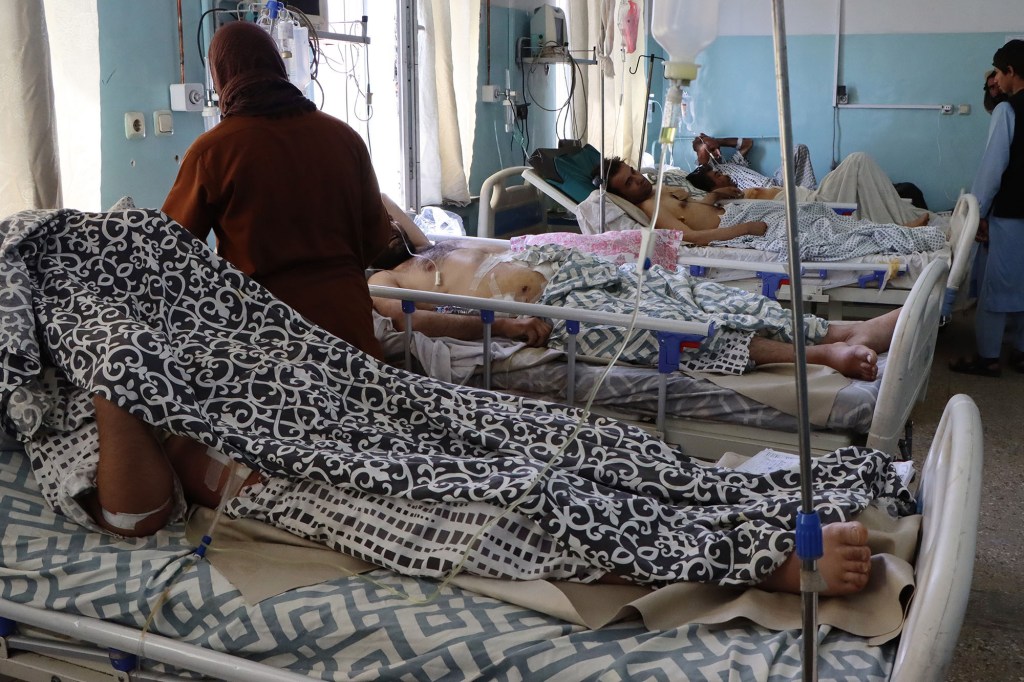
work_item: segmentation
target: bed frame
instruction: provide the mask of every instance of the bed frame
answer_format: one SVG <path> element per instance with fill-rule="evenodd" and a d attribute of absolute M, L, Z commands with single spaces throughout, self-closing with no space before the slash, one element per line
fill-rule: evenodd
<path fill-rule="evenodd" d="M 828 319 L 840 320 L 849 314 L 849 306 L 854 304 L 860 316 L 869 315 L 881 308 L 890 308 L 903 305 L 910 289 L 890 287 L 879 290 L 888 270 L 888 264 L 882 264 L 873 269 L 868 263 L 804 263 L 804 272 L 819 272 L 818 278 L 805 277 L 802 283 L 803 299 L 816 305 Z M 481 189 L 478 223 L 478 237 L 494 238 L 495 212 L 502 208 L 506 192 L 514 190 L 519 197 L 528 186 L 539 196 L 543 194 L 575 214 L 579 205 L 528 166 L 515 166 L 497 172 L 487 179 Z M 950 318 L 954 301 L 969 272 L 973 252 L 972 248 L 980 217 L 976 197 L 965 192 L 959 198 L 951 214 L 948 241 L 951 253 L 946 284 L 946 296 L 940 321 L 944 326 Z M 764 262 L 735 261 L 697 256 L 681 257 L 681 263 L 691 266 L 691 275 L 705 273 L 711 268 L 752 271 L 752 277 L 725 282 L 730 286 L 758 292 L 783 301 L 791 300 L 786 263 L 776 261 Z M 527 182 L 523 187 L 505 188 L 505 182 L 519 176 Z"/>
<path fill-rule="evenodd" d="M 909 459 L 912 440 L 908 420 L 915 404 L 924 398 L 937 335 L 947 276 L 946 263 L 934 261 L 928 264 L 907 296 L 896 326 L 872 421 L 866 435 L 866 444 L 888 452 L 900 452 Z M 799 449 L 798 433 L 715 422 L 666 415 L 663 395 L 655 424 L 636 420 L 635 416 L 603 407 L 595 407 L 594 412 L 637 424 L 671 443 L 685 444 L 688 455 L 715 461 L 725 449 L 751 456 L 766 447 L 793 452 Z M 494 312 L 541 316 L 578 322 L 599 322 L 624 325 L 629 316 L 612 316 L 574 309 L 564 309 L 479 298 L 444 295 L 426 292 L 371 286 L 371 295 L 402 300 L 406 316 L 406 368 L 411 367 L 412 326 L 411 317 L 417 301 L 480 310 L 484 323 L 484 388 L 490 388 L 490 324 Z M 823 454 L 845 445 L 865 442 L 855 434 L 815 429 L 811 434 L 811 446 L 814 453 Z M 573 372 L 575 361 L 574 337 L 570 332 L 568 349 L 569 393 L 564 396 L 547 396 L 552 400 L 575 404 Z M 699 329 L 674 329 L 675 323 L 647 318 L 640 323 L 642 328 L 703 334 Z M 661 372 L 674 371 L 679 366 L 661 365 Z"/>
<path fill-rule="evenodd" d="M 948 402 L 924 463 L 918 496 L 923 519 L 916 570 L 916 587 L 899 641 L 890 679 L 899 682 L 941 680 L 951 661 L 967 605 L 972 574 L 980 498 L 983 445 L 980 415 L 973 401 L 967 395 L 956 395 Z M 146 680 L 176 681 L 182 678 L 148 672 L 134 673 L 117 652 L 109 656 L 107 648 L 138 653 L 144 657 L 231 682 L 264 682 L 312 679 L 302 675 L 152 634 L 141 635 L 138 631 L 96 619 L 60 613 L 0 600 L 0 680 L 83 682 Z"/>

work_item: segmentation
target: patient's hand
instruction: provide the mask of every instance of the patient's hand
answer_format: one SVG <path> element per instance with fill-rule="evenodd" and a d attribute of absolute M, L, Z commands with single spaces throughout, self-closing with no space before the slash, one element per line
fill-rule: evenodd
<path fill-rule="evenodd" d="M 706 196 L 706 202 L 716 202 L 725 199 L 732 199 L 743 198 L 744 194 L 742 191 L 735 187 L 723 187 L 710 191 Z"/>
<path fill-rule="evenodd" d="M 494 321 L 494 331 L 496 335 L 525 342 L 529 347 L 542 347 L 546 344 L 552 328 L 550 324 L 539 318 L 533 317 L 522 317 L 520 318 L 499 318 Z"/>

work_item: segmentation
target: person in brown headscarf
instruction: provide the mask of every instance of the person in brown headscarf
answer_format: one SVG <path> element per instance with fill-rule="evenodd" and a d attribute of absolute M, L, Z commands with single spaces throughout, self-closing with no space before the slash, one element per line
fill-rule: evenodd
<path fill-rule="evenodd" d="M 210 45 L 209 62 L 222 116 L 221 123 L 198 137 L 185 154 L 176 179 L 161 209 L 198 238 L 206 240 L 211 228 L 217 237 L 217 252 L 308 319 L 361 350 L 381 358 L 382 350 L 373 333 L 372 305 L 363 271 L 387 245 L 393 233 L 367 149 L 359 135 L 348 124 L 319 111 L 287 78 L 285 66 L 270 35 L 253 23 L 234 21 L 217 30 Z"/>

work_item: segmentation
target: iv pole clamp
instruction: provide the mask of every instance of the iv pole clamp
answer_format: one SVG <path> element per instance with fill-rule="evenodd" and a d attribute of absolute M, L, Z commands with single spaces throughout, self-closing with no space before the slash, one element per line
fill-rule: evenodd
<path fill-rule="evenodd" d="M 813 501 L 812 473 L 808 420 L 808 398 L 805 343 L 804 335 L 799 331 L 803 329 L 803 303 L 794 176 L 792 164 L 792 140 L 787 55 L 783 0 L 772 0 L 773 33 L 782 162 L 789 243 L 789 260 L 798 406 L 798 426 L 802 504 L 796 534 L 796 549 L 801 565 L 803 680 L 807 682 L 817 680 L 817 598 L 824 585 L 817 567 L 817 559 L 823 555 L 821 525 Z"/>

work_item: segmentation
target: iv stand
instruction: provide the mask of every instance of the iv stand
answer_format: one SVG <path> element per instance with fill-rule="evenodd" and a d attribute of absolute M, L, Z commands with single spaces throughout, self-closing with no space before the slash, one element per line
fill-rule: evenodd
<path fill-rule="evenodd" d="M 814 509 L 811 475 L 812 469 L 808 421 L 808 397 L 805 344 L 803 318 L 803 302 L 798 227 L 792 158 L 792 140 L 786 39 L 783 0 L 772 0 L 773 34 L 783 176 L 789 243 L 789 266 L 798 409 L 798 434 L 799 438 L 802 506 L 796 534 L 797 552 L 801 562 L 803 681 L 810 682 L 817 680 L 817 618 L 818 594 L 822 581 L 817 571 L 817 559 L 822 555 L 820 522 Z"/>

